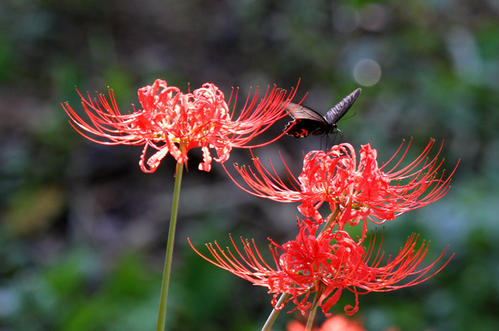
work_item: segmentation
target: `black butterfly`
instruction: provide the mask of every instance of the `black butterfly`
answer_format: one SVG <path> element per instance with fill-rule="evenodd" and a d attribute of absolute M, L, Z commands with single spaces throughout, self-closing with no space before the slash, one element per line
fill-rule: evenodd
<path fill-rule="evenodd" d="M 288 122 L 284 129 L 285 132 L 289 127 L 287 134 L 299 138 L 307 137 L 309 134 L 316 135 L 324 135 L 332 133 L 336 131 L 337 127 L 336 123 L 341 119 L 354 103 L 361 93 L 361 89 L 357 88 L 328 111 L 325 116 L 312 109 L 299 105 L 290 102 L 286 108 L 291 113 L 289 114 L 293 119 L 293 121 Z"/>

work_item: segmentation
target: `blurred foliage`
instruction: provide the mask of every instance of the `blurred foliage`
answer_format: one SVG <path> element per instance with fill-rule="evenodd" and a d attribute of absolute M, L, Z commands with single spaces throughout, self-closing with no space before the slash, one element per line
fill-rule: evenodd
<path fill-rule="evenodd" d="M 75 108 L 80 104 L 74 88 L 93 93 L 113 87 L 123 113 L 136 101 L 136 89 L 160 77 L 177 86 L 194 88 L 210 80 L 229 93 L 231 86 L 240 86 L 243 97 L 251 86 L 264 87 L 274 82 L 287 89 L 300 79 L 299 98 L 308 92 L 305 104 L 323 112 L 359 84 L 364 90 L 353 110 L 340 123 L 343 135 L 333 138 L 363 145 L 372 140 L 382 160 L 386 160 L 404 138 L 414 137 L 412 153 L 418 153 L 431 136 L 446 142 L 442 154 L 449 169 L 461 158 L 451 191 L 444 199 L 385 226 L 384 249 L 394 253 L 412 231 L 432 241 L 428 262 L 446 247 L 457 255 L 437 277 L 420 286 L 395 292 L 361 296 L 358 316 L 369 330 L 382 330 L 394 325 L 401 330 L 499 330 L 499 232 L 497 212 L 499 185 L 499 4 L 496 0 L 274 1 L 249 0 L 227 1 L 190 1 L 132 0 L 123 1 L 5 0 L 0 3 L 0 303 L 0 330 L 151 330 L 155 324 L 172 185 L 173 161 L 166 160 L 155 175 L 142 174 L 138 167 L 139 148 L 107 147 L 88 142 L 73 131 L 58 103 L 68 100 Z M 256 199 L 235 188 L 217 165 L 209 175 L 196 170 L 200 155 L 193 151 L 183 186 L 168 320 L 170 330 L 254 330 L 260 328 L 271 308 L 265 289 L 256 288 L 204 262 L 185 244 L 188 235 L 198 247 L 209 240 L 227 241 L 227 233 L 255 238 L 264 250 L 268 236 L 281 243 L 296 236 L 296 207 Z M 297 172 L 304 152 L 326 145 L 316 137 L 300 140 L 287 137 L 255 153 L 278 161 L 278 151 Z M 275 330 L 283 329 L 286 321 L 298 315 L 282 313 Z M 248 152 L 233 152 L 234 159 L 248 164 Z M 335 312 L 354 299 L 345 294 Z"/>

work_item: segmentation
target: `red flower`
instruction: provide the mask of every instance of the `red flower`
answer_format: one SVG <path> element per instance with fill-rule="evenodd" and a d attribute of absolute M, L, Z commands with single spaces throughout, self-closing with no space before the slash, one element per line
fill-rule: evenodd
<path fill-rule="evenodd" d="M 290 185 L 280 178 L 272 165 L 270 170 L 265 169 L 258 157 L 253 160 L 255 169 L 236 166 L 236 169 L 249 188 L 241 186 L 233 179 L 239 187 L 253 195 L 281 202 L 302 202 L 298 209 L 304 216 L 313 218 L 318 221 L 322 221 L 322 217 L 318 210 L 324 202 L 329 203 L 331 210 L 341 209 L 340 228 L 347 222 L 353 225 L 366 218 L 378 224 L 387 220 L 391 220 L 408 211 L 422 207 L 443 197 L 448 191 L 450 180 L 455 170 L 445 179 L 443 174 L 437 175 L 443 163 L 437 159 L 441 148 L 430 161 L 427 157 L 434 144 L 434 140 L 431 140 L 421 154 L 412 162 L 403 168 L 397 169 L 406 155 L 410 146 L 410 142 L 398 161 L 393 161 L 402 148 L 403 143 L 391 159 L 380 167 L 377 161 L 377 151 L 368 144 L 361 147 L 359 161 L 353 147 L 347 143 L 334 146 L 327 153 L 323 151 L 312 151 L 305 155 L 302 172 L 296 179 L 284 163 L 288 173 L 287 176 L 291 181 Z M 389 169 L 392 162 L 396 164 Z"/>
<path fill-rule="evenodd" d="M 380 247 L 375 251 L 375 235 L 367 247 L 355 242 L 347 232 L 340 230 L 333 232 L 328 231 L 316 236 L 317 225 L 301 223 L 299 233 L 295 240 L 288 242 L 281 246 L 271 241 L 270 249 L 276 267 L 272 267 L 264 261 L 254 242 L 241 239 L 243 250 L 239 249 L 231 237 L 235 253 L 230 248 L 222 249 L 217 242 L 205 244 L 212 257 L 208 258 L 195 249 L 189 240 L 190 245 L 201 257 L 215 265 L 257 285 L 268 288 L 268 292 L 273 294 L 272 303 L 275 309 L 282 309 L 283 305 L 277 308 L 277 299 L 282 293 L 290 296 L 285 303 L 293 302 L 303 315 L 311 307 L 310 295 L 319 292 L 319 305 L 325 314 L 336 304 L 345 289 L 355 295 L 355 306 L 345 305 L 345 311 L 349 316 L 358 311 L 358 296 L 372 292 L 385 292 L 416 285 L 425 281 L 440 271 L 450 260 L 446 261 L 442 267 L 430 274 L 430 271 L 442 257 L 445 251 L 430 265 L 416 270 L 426 254 L 429 246 L 424 242 L 417 247 L 418 236 L 412 235 L 395 258 L 387 260 L 386 265 L 381 265 L 383 254 Z M 409 276 L 411 279 L 405 283 L 400 283 Z"/>
<path fill-rule="evenodd" d="M 345 317 L 341 315 L 335 315 L 324 322 L 321 327 L 317 328 L 313 328 L 313 331 L 365 331 L 362 325 L 358 322 L 354 320 L 350 320 Z M 306 326 L 295 320 L 293 320 L 287 324 L 287 331 L 305 331 L 305 327 Z"/>
<path fill-rule="evenodd" d="M 233 95 L 226 101 L 223 93 L 213 83 L 207 83 L 190 93 L 182 93 L 178 87 L 168 86 L 166 81 L 157 79 L 153 84 L 139 89 L 138 96 L 142 109 L 136 110 L 134 106 L 131 114 L 121 114 L 116 103 L 113 91 L 109 90 L 109 100 L 100 93 L 94 100 L 89 94 L 86 98 L 78 92 L 89 120 L 83 120 L 66 101 L 62 106 L 71 119 L 71 124 L 80 134 L 97 143 L 109 145 L 144 145 L 139 164 L 143 172 L 154 172 L 167 154 L 171 154 L 179 163 L 185 163 L 188 158 L 187 154 L 190 149 L 200 147 L 203 153 L 203 161 L 199 166 L 199 170 L 210 171 L 213 158 L 210 149 L 214 149 L 217 154 L 215 161 L 222 163 L 228 159 L 232 148 L 248 148 L 262 146 L 275 140 L 250 147 L 249 142 L 258 135 L 266 130 L 275 122 L 286 115 L 285 107 L 292 99 L 296 91 L 294 88 L 287 96 L 285 91 L 274 87 L 266 92 L 262 100 L 258 103 L 258 92 L 248 97 L 238 118 L 233 120 L 238 91 L 234 95 L 234 106 L 231 112 L 228 105 Z M 150 146 L 156 152 L 146 160 L 146 154 Z"/>

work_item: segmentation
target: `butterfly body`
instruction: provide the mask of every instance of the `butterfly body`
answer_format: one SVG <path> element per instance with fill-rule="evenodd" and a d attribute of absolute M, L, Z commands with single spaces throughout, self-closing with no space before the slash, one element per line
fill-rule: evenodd
<path fill-rule="evenodd" d="M 337 123 L 352 106 L 360 94 L 361 89 L 357 88 L 328 111 L 325 116 L 310 108 L 292 103 L 288 103 L 287 110 L 290 111 L 289 115 L 294 119 L 288 123 L 284 129 L 288 134 L 298 138 L 306 137 L 311 134 L 314 135 L 326 135 L 337 131 Z"/>

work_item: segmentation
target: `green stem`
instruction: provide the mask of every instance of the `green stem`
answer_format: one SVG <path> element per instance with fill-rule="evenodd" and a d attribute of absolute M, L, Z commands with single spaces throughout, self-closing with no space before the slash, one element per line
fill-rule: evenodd
<path fill-rule="evenodd" d="M 305 331 L 311 331 L 314 323 L 317 310 L 318 306 L 319 299 L 321 295 L 322 291 L 321 287 L 315 294 L 314 300 L 310 309 L 310 313 L 308 318 L 306 326 Z"/>
<path fill-rule="evenodd" d="M 328 221 L 324 226 L 320 232 L 319 232 L 318 237 L 319 239 L 322 235 L 323 232 L 327 230 L 336 219 L 337 216 L 339 212 L 340 211 L 338 206 L 336 206 L 331 216 L 330 216 Z"/>
<path fill-rule="evenodd" d="M 181 183 L 182 179 L 183 167 L 183 163 L 177 163 L 175 177 L 174 189 L 171 213 L 169 230 L 168 234 L 167 245 L 165 260 L 162 279 L 160 301 L 157 325 L 156 331 L 164 331 L 165 329 L 167 303 L 168 291 L 172 264 L 172 260 L 176 226 Z"/>
<path fill-rule="evenodd" d="M 264 325 L 261 330 L 262 331 L 270 331 L 281 310 L 274 309 L 268 317 Z M 289 296 L 290 295 L 283 293 L 285 294 L 282 294 L 276 305 L 276 307 L 280 307 L 283 303 Z"/>

